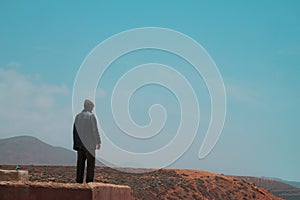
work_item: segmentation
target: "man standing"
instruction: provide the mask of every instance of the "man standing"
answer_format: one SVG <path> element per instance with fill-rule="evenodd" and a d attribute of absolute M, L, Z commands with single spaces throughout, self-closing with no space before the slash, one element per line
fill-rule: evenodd
<path fill-rule="evenodd" d="M 83 183 L 83 179 L 85 166 L 85 162 L 87 159 L 87 166 L 86 183 L 93 182 L 94 178 L 95 158 L 95 149 L 100 149 L 101 142 L 97 126 L 97 121 L 95 116 L 92 112 L 94 106 L 93 102 L 89 100 L 84 100 L 84 107 L 83 111 L 76 116 L 75 121 L 73 127 L 73 149 L 77 151 L 77 162 L 76 183 Z"/>

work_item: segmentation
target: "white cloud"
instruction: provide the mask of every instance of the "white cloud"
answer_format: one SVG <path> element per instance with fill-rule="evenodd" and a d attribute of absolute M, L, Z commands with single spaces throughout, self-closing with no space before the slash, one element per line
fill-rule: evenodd
<path fill-rule="evenodd" d="M 64 85 L 51 85 L 44 82 L 33 77 L 22 74 L 14 69 L 0 69 L 0 120 L 0 128 L 1 126 L 0 138 L 10 137 L 20 135 L 31 135 L 43 140 L 48 143 L 59 146 L 64 146 L 70 148 L 72 142 L 71 133 L 72 123 L 71 100 L 71 91 Z"/>

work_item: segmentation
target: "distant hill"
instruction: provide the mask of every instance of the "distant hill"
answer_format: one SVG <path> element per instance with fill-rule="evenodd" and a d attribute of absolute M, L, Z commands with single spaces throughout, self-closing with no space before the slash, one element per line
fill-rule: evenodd
<path fill-rule="evenodd" d="M 0 164 L 3 165 L 55 165 L 72 166 L 76 166 L 76 152 L 60 147 L 50 145 L 34 137 L 28 136 L 20 136 L 4 139 L 0 139 L 0 150 L 1 154 L 0 159 Z M 97 165 L 103 165 L 99 162 L 97 162 Z"/>
<path fill-rule="evenodd" d="M 60 147 L 56 147 L 48 144 L 34 137 L 28 136 L 17 136 L 19 137 L 14 137 L 0 140 L 0 149 L 1 155 L 0 160 L 0 164 L 13 165 L 70 165 L 72 166 L 76 164 L 76 152 L 71 151 L 67 149 Z"/>
<path fill-rule="evenodd" d="M 282 181 L 290 185 L 295 187 L 300 188 L 300 182 L 292 181 Z"/>
<path fill-rule="evenodd" d="M 278 178 L 270 177 L 266 177 L 262 176 L 264 177 L 260 177 L 265 179 L 279 181 L 290 185 L 295 187 L 300 188 L 300 182 L 294 181 L 289 181 Z"/>
<path fill-rule="evenodd" d="M 292 182 L 284 181 L 279 179 L 269 178 L 263 178 L 244 176 L 240 177 L 239 175 L 239 178 L 255 183 L 257 185 L 266 189 L 272 193 L 285 199 L 290 200 L 299 200 L 300 198 L 300 188 L 295 187 L 290 184 L 294 184 L 296 185 L 300 183 L 296 182 Z"/>

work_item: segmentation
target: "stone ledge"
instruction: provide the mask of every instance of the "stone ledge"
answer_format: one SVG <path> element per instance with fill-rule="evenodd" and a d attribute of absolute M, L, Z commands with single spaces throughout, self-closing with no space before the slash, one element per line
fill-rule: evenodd
<path fill-rule="evenodd" d="M 0 169 L 0 181 L 28 181 L 28 171 L 20 170 L 4 170 Z"/>
<path fill-rule="evenodd" d="M 16 182 L 0 181 L 0 194 L 1 200 L 41 200 L 39 199 L 48 200 L 99 200 L 131 200 L 131 187 L 127 186 L 109 184 L 97 183 L 80 184 L 70 183 L 58 183 L 36 182 Z"/>

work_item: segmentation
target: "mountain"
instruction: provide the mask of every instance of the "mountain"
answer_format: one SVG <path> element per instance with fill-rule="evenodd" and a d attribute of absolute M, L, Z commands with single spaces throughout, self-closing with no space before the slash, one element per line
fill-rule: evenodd
<path fill-rule="evenodd" d="M 295 187 L 300 188 L 300 182 L 292 181 L 286 181 L 284 180 L 282 181 L 290 185 Z"/>
<path fill-rule="evenodd" d="M 294 187 L 300 188 L 300 182 L 294 181 L 289 181 L 278 178 L 270 177 L 263 177 L 265 176 L 262 177 L 260 178 L 269 179 L 282 182 L 290 185 Z"/>
<path fill-rule="evenodd" d="M 0 140 L 0 149 L 1 155 L 0 160 L 0 164 L 9 165 L 76 165 L 76 153 L 67 149 L 50 145 L 34 137 L 28 136 L 17 136 L 19 137 L 14 137 Z"/>
<path fill-rule="evenodd" d="M 243 177 L 238 177 L 240 178 L 254 183 L 257 185 L 266 189 L 272 193 L 285 199 L 290 200 L 299 200 L 300 198 L 300 188 L 295 187 L 291 185 L 291 182 L 290 182 L 284 181 L 280 179 L 268 178 L 262 178 L 246 176 L 241 176 Z M 297 182 L 292 182 L 294 184 L 300 184 Z"/>

